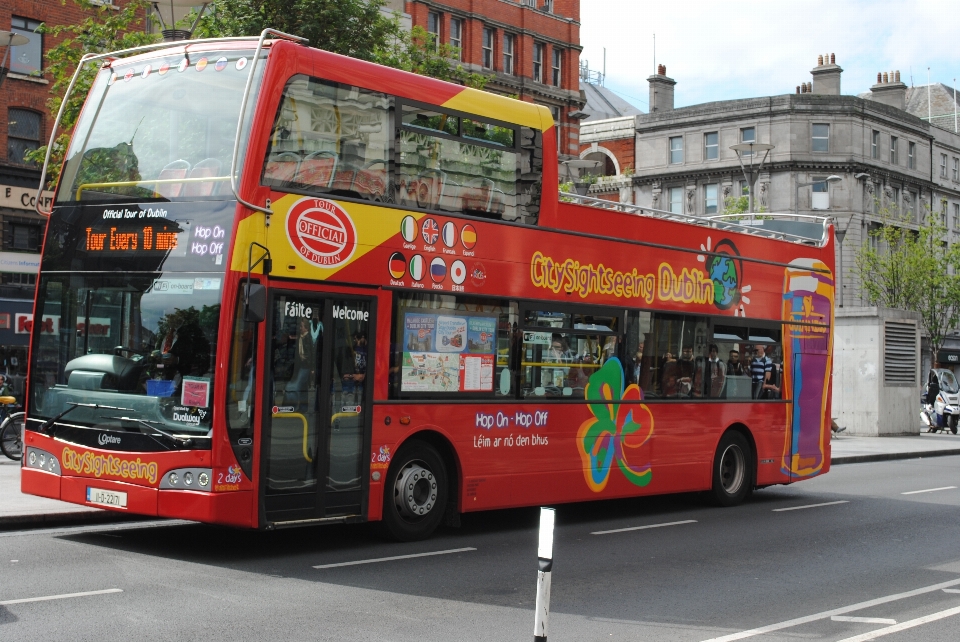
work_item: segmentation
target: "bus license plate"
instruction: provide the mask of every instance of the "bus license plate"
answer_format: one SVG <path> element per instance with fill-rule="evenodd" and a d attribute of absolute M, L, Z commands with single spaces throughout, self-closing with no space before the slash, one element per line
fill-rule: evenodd
<path fill-rule="evenodd" d="M 95 504 L 117 508 L 127 508 L 127 493 L 87 487 L 87 494 L 86 498 L 88 503 Z"/>

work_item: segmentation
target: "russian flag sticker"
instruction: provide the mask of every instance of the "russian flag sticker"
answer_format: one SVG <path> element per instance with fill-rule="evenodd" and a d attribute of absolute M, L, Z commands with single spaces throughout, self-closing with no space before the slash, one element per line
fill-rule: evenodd
<path fill-rule="evenodd" d="M 424 258 L 420 255 L 414 255 L 409 262 L 409 275 L 416 281 L 420 281 L 424 275 Z"/>
<path fill-rule="evenodd" d="M 456 285 L 461 285 L 465 280 L 467 272 L 465 265 L 460 259 L 453 262 L 450 270 L 451 278 Z"/>
<path fill-rule="evenodd" d="M 391 275 L 394 279 L 402 279 L 406 271 L 406 260 L 403 254 L 398 252 L 394 252 L 389 259 L 388 268 Z"/>
<path fill-rule="evenodd" d="M 442 228 L 442 239 L 444 244 L 449 248 L 453 248 L 456 242 L 457 232 L 456 225 L 452 222 L 446 222 Z"/>
<path fill-rule="evenodd" d="M 443 259 L 439 257 L 435 257 L 431 263 L 430 270 L 431 277 L 434 282 L 439 283 L 445 279 L 447 271 L 447 267 Z"/>
<path fill-rule="evenodd" d="M 470 250 L 475 246 L 477 239 L 477 234 L 475 229 L 470 223 L 463 226 L 460 236 L 462 243 L 465 249 Z"/>
<path fill-rule="evenodd" d="M 405 216 L 401 222 L 401 229 L 400 229 L 402 237 L 407 243 L 412 243 L 417 236 L 417 223 L 413 216 Z"/>

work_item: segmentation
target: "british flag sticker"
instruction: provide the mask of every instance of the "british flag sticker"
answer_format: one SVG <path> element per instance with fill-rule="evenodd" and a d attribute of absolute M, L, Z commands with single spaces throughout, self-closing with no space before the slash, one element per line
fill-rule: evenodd
<path fill-rule="evenodd" d="M 440 233 L 440 229 L 436 222 L 433 218 L 429 218 L 422 224 L 422 237 L 425 243 L 429 245 L 434 245 L 438 240 Z"/>

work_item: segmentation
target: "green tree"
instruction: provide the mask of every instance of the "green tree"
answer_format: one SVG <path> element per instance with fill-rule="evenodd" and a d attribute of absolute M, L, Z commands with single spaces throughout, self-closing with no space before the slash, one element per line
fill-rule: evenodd
<path fill-rule="evenodd" d="M 391 17 L 381 12 L 384 0 L 213 0 L 213 10 L 202 18 L 195 33 L 195 37 L 257 36 L 267 27 L 307 38 L 310 46 L 412 72 L 479 88 L 484 87 L 486 76 L 468 72 L 453 62 L 459 57 L 457 49 L 447 44 L 437 43 L 426 30 L 418 26 L 409 31 L 403 29 L 397 15 Z"/>
<path fill-rule="evenodd" d="M 947 332 L 957 327 L 960 317 L 960 245 L 949 245 L 944 239 L 947 230 L 942 219 L 928 209 L 922 223 L 915 229 L 906 225 L 903 216 L 884 208 L 879 211 L 883 224 L 870 231 L 871 243 L 864 244 L 858 251 L 856 257 L 856 269 L 864 295 L 869 305 L 903 309 L 919 313 L 922 327 L 930 339 L 931 363 L 936 362 L 936 356 L 943 345 Z"/>
<path fill-rule="evenodd" d="M 41 26 L 39 31 L 53 37 L 63 37 L 62 41 L 47 52 L 43 73 L 51 79 L 50 91 L 52 95 L 47 104 L 50 114 L 55 115 L 60 108 L 63 95 L 83 55 L 90 53 L 103 53 L 130 48 L 154 42 L 158 37 L 145 33 L 142 16 L 146 14 L 149 4 L 146 0 L 130 0 L 118 8 L 108 4 L 94 3 L 89 0 L 69 0 L 85 11 L 86 17 L 76 25 Z M 48 188 L 56 183 L 69 139 L 69 134 L 79 116 L 82 106 L 99 67 L 89 63 L 81 72 L 66 105 L 60 124 L 61 132 L 55 141 L 48 170 Z M 24 160 L 42 165 L 47 149 L 45 145 L 26 154 Z M 66 4 L 67 0 L 61 0 L 61 4 Z"/>

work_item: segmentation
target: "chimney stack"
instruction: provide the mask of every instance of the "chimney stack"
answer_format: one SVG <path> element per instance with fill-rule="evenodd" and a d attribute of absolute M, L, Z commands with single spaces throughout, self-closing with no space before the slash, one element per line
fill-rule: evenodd
<path fill-rule="evenodd" d="M 841 78 L 842 68 L 837 65 L 834 53 L 818 56 L 818 65 L 810 72 L 813 76 L 813 82 L 812 93 L 823 95 L 835 95 L 839 96 L 841 93 Z"/>
<path fill-rule="evenodd" d="M 676 81 L 666 76 L 666 69 L 665 65 L 661 64 L 657 68 L 657 73 L 651 76 L 647 79 L 649 84 L 649 107 L 650 113 L 661 111 L 669 111 L 674 109 L 674 88 Z"/>
<path fill-rule="evenodd" d="M 872 99 L 878 102 L 903 110 L 905 109 L 905 103 L 907 86 L 900 81 L 900 72 L 899 70 L 888 72 L 878 72 L 877 77 L 878 81 L 877 84 L 871 87 Z"/>

